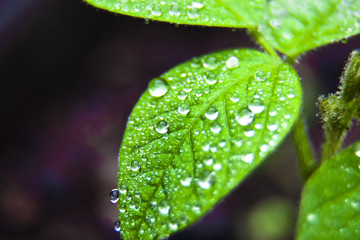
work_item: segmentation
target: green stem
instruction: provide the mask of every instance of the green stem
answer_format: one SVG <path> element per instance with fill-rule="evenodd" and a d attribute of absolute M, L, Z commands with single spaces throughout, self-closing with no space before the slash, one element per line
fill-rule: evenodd
<path fill-rule="evenodd" d="M 293 136 L 295 143 L 295 144 L 297 151 L 298 157 L 301 173 L 305 181 L 309 176 L 310 176 L 317 167 L 317 165 L 314 154 L 313 149 L 314 149 L 309 138 L 306 127 L 304 125 L 303 119 L 301 115 L 295 124 L 293 131 Z"/>
<path fill-rule="evenodd" d="M 269 55 L 281 60 L 282 61 L 278 54 L 276 52 L 273 48 L 268 42 L 261 34 L 261 33 L 256 30 L 249 30 L 250 32 L 250 34 L 260 46 L 264 47 L 263 48 Z"/>

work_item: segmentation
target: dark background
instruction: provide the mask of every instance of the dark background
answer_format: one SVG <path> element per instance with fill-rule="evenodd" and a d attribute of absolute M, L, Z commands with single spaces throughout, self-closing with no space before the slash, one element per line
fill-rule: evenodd
<path fill-rule="evenodd" d="M 127 118 L 132 108 L 150 80 L 174 66 L 195 56 L 226 48 L 247 47 L 259 49 L 244 30 L 181 26 L 155 22 L 145 23 L 143 19 L 120 16 L 96 9 L 79 0 L 0 0 L 0 204 L 0 240 L 57 239 L 119 239 L 119 234 L 113 231 L 113 224 L 117 216 L 116 206 L 109 203 L 108 193 L 117 183 L 117 155 Z M 296 158 L 290 136 L 273 156 L 214 210 L 197 224 L 170 239 L 248 239 L 252 240 L 292 239 L 302 183 L 296 164 Z M 337 43 L 307 54 L 296 67 L 301 77 L 304 88 L 304 107 L 315 146 L 318 150 L 322 140 L 320 120 L 315 116 L 317 111 L 314 103 L 318 95 L 335 90 L 344 64 L 351 50 L 360 47 L 360 37 L 355 37 L 344 43 Z M 269 232 L 280 219 L 286 220 L 280 235 L 273 236 Z M 354 127 L 354 132 L 348 139 L 347 144 L 359 138 L 360 132 Z"/>

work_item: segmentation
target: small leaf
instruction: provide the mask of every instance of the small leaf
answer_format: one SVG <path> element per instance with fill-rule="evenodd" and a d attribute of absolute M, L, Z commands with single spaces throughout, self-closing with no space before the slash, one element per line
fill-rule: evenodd
<path fill-rule="evenodd" d="M 148 0 L 150 1 L 136 0 L 132 1 L 128 0 L 85 0 L 89 3 L 95 6 L 112 12 L 138 17 L 180 24 L 200 25 L 211 26 L 246 28 L 255 28 L 262 19 L 262 17 L 266 2 L 265 0 L 257 0 L 253 1 L 243 0 L 198 0 L 194 1 L 188 0 L 180 1 L 182 0 Z"/>
<path fill-rule="evenodd" d="M 290 66 L 266 54 L 252 50 L 232 50 L 212 54 L 197 58 L 176 67 L 158 78 L 151 81 L 148 89 L 142 96 L 132 112 L 124 135 L 119 158 L 119 190 L 120 194 L 119 205 L 119 215 L 121 223 L 121 231 L 124 239 L 161 239 L 191 224 L 200 218 L 233 189 L 248 175 L 276 148 L 289 132 L 298 115 L 301 101 L 301 89 L 298 76 Z"/>
<path fill-rule="evenodd" d="M 276 49 L 292 57 L 294 57 L 308 50 L 350 37 L 360 33 L 360 21 L 359 0 L 304 0 L 300 1 L 288 0 L 272 0 L 268 5 L 263 24 L 259 28 L 260 31 Z"/>
<path fill-rule="evenodd" d="M 359 168 L 360 160 L 360 142 L 358 142 L 339 153 L 327 161 L 310 177 L 303 190 L 299 217 L 297 229 L 297 240 L 325 240 L 334 239 L 338 240 L 359 239 L 360 233 L 360 172 Z"/>

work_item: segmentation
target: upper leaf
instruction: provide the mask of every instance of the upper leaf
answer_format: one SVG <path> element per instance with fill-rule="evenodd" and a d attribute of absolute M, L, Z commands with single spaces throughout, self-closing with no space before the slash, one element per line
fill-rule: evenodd
<path fill-rule="evenodd" d="M 265 14 L 263 24 L 260 25 L 259 30 L 268 40 L 273 47 L 282 52 L 290 56 L 294 57 L 308 50 L 353 36 L 360 33 L 360 19 L 359 0 L 271 0 L 267 8 L 267 13 Z"/>
<path fill-rule="evenodd" d="M 214 26 L 244 28 L 254 28 L 261 22 L 266 2 L 266 0 L 254 0 L 250 1 L 246 0 L 198 0 L 194 1 L 190 0 L 146 0 L 148 1 L 140 0 L 85 0 L 89 3 L 97 7 L 117 13 L 138 17 L 180 24 Z"/>
<path fill-rule="evenodd" d="M 299 218 L 298 222 L 297 237 L 298 240 L 325 240 L 334 239 L 338 240 L 359 239 L 360 233 L 360 172 L 359 168 L 360 160 L 360 142 L 356 143 L 327 161 L 310 177 L 303 190 Z"/>
<path fill-rule="evenodd" d="M 119 158 L 119 190 L 120 194 L 119 205 L 119 212 L 122 234 L 125 240 L 132 239 L 160 239 L 189 225 L 201 217 L 236 186 L 273 151 L 289 132 L 292 125 L 298 116 L 301 99 L 301 90 L 298 76 L 290 66 L 266 54 L 252 50 L 232 50 L 212 54 L 197 58 L 178 66 L 150 82 L 149 88 L 142 96 L 131 114 L 123 140 Z"/>

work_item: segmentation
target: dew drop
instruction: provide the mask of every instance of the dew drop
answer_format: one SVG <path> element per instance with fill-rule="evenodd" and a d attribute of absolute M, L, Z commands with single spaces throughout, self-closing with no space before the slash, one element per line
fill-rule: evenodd
<path fill-rule="evenodd" d="M 270 111 L 269 114 L 271 116 L 276 116 L 277 115 L 277 111 Z"/>
<path fill-rule="evenodd" d="M 318 221 L 319 220 L 317 215 L 312 213 L 308 214 L 306 218 L 309 223 L 312 224 L 316 224 Z"/>
<path fill-rule="evenodd" d="M 265 144 L 264 144 L 260 147 L 260 151 L 263 152 L 267 152 L 269 149 L 269 145 Z"/>
<path fill-rule="evenodd" d="M 198 214 L 202 213 L 201 212 L 201 206 L 197 204 L 192 207 L 192 211 Z"/>
<path fill-rule="evenodd" d="M 199 10 L 197 8 L 193 8 L 193 7 L 189 9 L 187 13 L 188 17 L 190 18 L 188 19 L 195 20 L 199 18 Z"/>
<path fill-rule="evenodd" d="M 167 133 L 169 128 L 169 124 L 167 122 L 163 121 L 159 121 L 156 126 L 156 131 L 161 134 Z"/>
<path fill-rule="evenodd" d="M 168 215 L 170 210 L 170 207 L 167 201 L 161 201 L 158 207 L 159 211 L 160 214 L 163 215 Z"/>
<path fill-rule="evenodd" d="M 162 15 L 161 9 L 162 8 L 158 6 L 154 6 L 151 10 L 151 15 L 156 16 L 154 17 L 158 17 Z"/>
<path fill-rule="evenodd" d="M 217 82 L 216 75 L 212 73 L 209 73 L 205 75 L 205 80 L 207 84 L 212 85 L 216 84 Z"/>
<path fill-rule="evenodd" d="M 200 188 L 205 189 L 209 189 L 213 184 L 214 186 L 215 180 L 215 173 L 210 171 L 204 171 L 198 181 Z"/>
<path fill-rule="evenodd" d="M 175 17 L 179 17 L 181 14 L 180 7 L 176 4 L 172 5 L 172 6 L 169 11 L 169 15 Z"/>
<path fill-rule="evenodd" d="M 266 73 L 260 70 L 258 71 L 256 71 L 254 75 L 255 80 L 260 81 L 264 81 L 266 78 Z"/>
<path fill-rule="evenodd" d="M 192 2 L 192 6 L 195 8 L 199 9 L 203 8 L 204 4 L 200 2 Z"/>
<path fill-rule="evenodd" d="M 149 88 L 148 88 L 151 95 L 151 96 L 156 97 L 161 97 L 165 95 L 168 91 L 169 90 L 169 86 L 166 82 L 161 79 L 157 78 L 154 78 L 149 84 Z"/>
<path fill-rule="evenodd" d="M 254 118 L 254 114 L 253 113 L 250 109 L 246 108 L 244 108 L 240 110 L 235 114 L 236 121 L 241 125 L 244 126 L 246 126 L 253 122 Z"/>
<path fill-rule="evenodd" d="M 249 109 L 255 114 L 260 113 L 264 111 L 265 107 L 261 99 L 257 98 L 255 98 L 248 106 Z"/>
<path fill-rule="evenodd" d="M 110 202 L 114 204 L 118 202 L 119 198 L 119 191 L 118 189 L 114 189 L 110 192 L 109 196 L 110 200 Z"/>
<path fill-rule="evenodd" d="M 210 130 L 214 133 L 216 134 L 221 132 L 222 129 L 219 123 L 217 121 L 215 122 L 214 123 L 211 127 Z"/>
<path fill-rule="evenodd" d="M 227 141 L 223 140 L 219 142 L 219 146 L 221 147 L 225 147 L 226 146 L 226 142 Z"/>
<path fill-rule="evenodd" d="M 249 131 L 245 131 L 244 134 L 246 137 L 253 137 L 255 135 L 255 131 L 253 130 L 247 130 Z"/>
<path fill-rule="evenodd" d="M 192 177 L 189 175 L 187 174 L 181 178 L 180 181 L 181 185 L 185 187 L 186 187 L 190 186 L 192 181 Z"/>
<path fill-rule="evenodd" d="M 202 149 L 205 151 L 209 151 L 210 147 L 210 144 L 209 143 L 205 143 L 202 145 Z"/>
<path fill-rule="evenodd" d="M 114 225 L 114 229 L 116 232 L 120 232 L 120 221 L 115 221 Z"/>
<path fill-rule="evenodd" d="M 217 119 L 217 118 L 219 114 L 219 113 L 215 107 L 210 107 L 206 113 L 205 112 L 205 117 L 210 120 L 214 120 Z"/>
<path fill-rule="evenodd" d="M 220 163 L 216 163 L 218 164 L 213 165 L 213 169 L 216 171 L 218 171 L 222 169 L 222 165 Z"/>
<path fill-rule="evenodd" d="M 241 156 L 241 160 L 247 163 L 252 163 L 254 159 L 254 154 L 252 153 L 247 153 L 249 154 L 245 154 Z"/>
<path fill-rule="evenodd" d="M 204 160 L 205 165 L 209 166 L 213 165 L 214 160 L 213 160 L 212 156 L 208 155 L 210 156 L 207 156 Z"/>
<path fill-rule="evenodd" d="M 210 57 L 203 59 L 203 67 L 208 70 L 213 70 L 217 68 L 218 66 L 218 60 L 214 57 L 210 56 L 212 57 Z"/>
<path fill-rule="evenodd" d="M 185 104 L 181 104 L 178 108 L 178 110 L 179 114 L 184 115 L 188 114 L 190 112 L 190 108 L 189 105 L 184 103 Z"/>
<path fill-rule="evenodd" d="M 355 154 L 356 156 L 360 157 L 360 144 L 359 144 L 355 146 Z"/>
<path fill-rule="evenodd" d="M 276 131 L 279 127 L 278 124 L 272 124 L 267 126 L 268 130 L 272 131 L 272 132 Z"/>
<path fill-rule="evenodd" d="M 184 90 L 180 90 L 182 91 L 179 91 L 178 96 L 179 99 L 181 100 L 185 100 L 187 96 L 187 94 Z"/>
<path fill-rule="evenodd" d="M 129 187 L 125 184 L 121 184 L 119 187 L 119 193 L 123 195 L 127 194 L 128 188 Z"/>
<path fill-rule="evenodd" d="M 229 58 L 226 62 L 227 69 L 228 68 L 230 69 L 235 68 L 239 66 L 239 61 L 237 57 L 233 56 Z"/>
<path fill-rule="evenodd" d="M 141 165 L 139 161 L 135 160 L 133 161 L 132 161 L 130 165 L 130 169 L 135 172 L 139 170 Z"/>
<path fill-rule="evenodd" d="M 234 92 L 230 97 L 230 100 L 235 103 L 239 101 L 239 97 L 238 93 Z"/>

